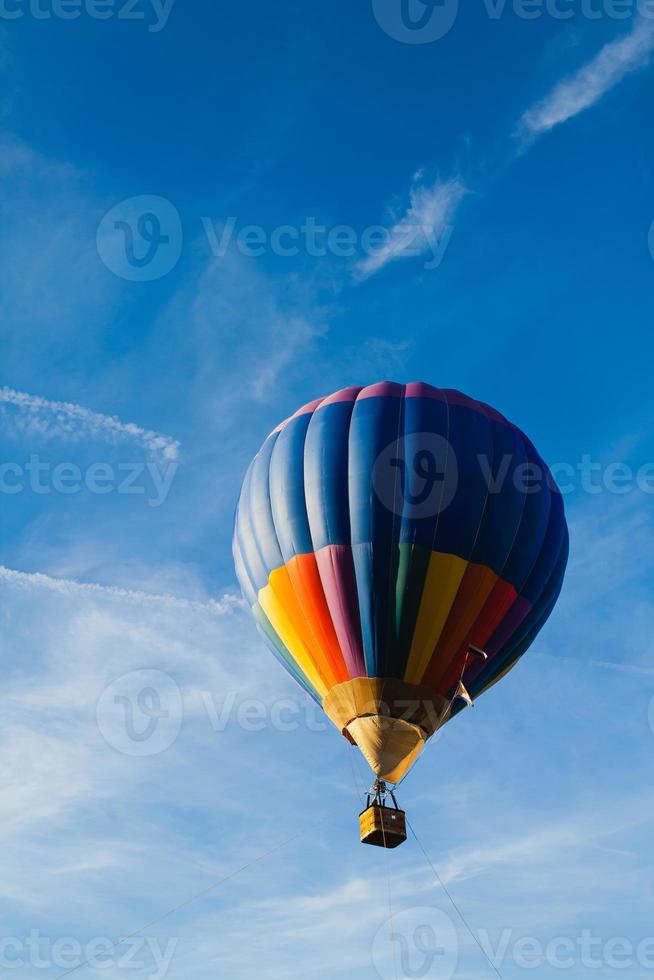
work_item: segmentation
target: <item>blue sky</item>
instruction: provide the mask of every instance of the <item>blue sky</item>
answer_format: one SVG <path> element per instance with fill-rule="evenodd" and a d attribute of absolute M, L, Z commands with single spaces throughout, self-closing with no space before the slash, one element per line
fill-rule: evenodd
<path fill-rule="evenodd" d="M 246 465 L 270 429 L 307 400 L 349 384 L 420 379 L 489 401 L 527 431 L 564 486 L 573 549 L 564 592 L 551 620 L 517 670 L 437 738 L 402 788 L 401 800 L 449 890 L 503 977 L 647 977 L 654 968 L 651 916 L 654 708 L 652 575 L 654 570 L 654 398 L 651 385 L 654 255 L 652 155 L 654 12 L 647 4 L 589 3 L 408 5 L 413 28 L 396 0 L 307 4 L 140 3 L 98 6 L 7 0 L 0 8 L 0 280 L 1 617 L 2 689 L 2 965 L 15 977 L 54 979 L 85 960 L 92 940 L 136 934 L 136 940 L 72 975 L 180 980 L 393 977 L 386 856 L 357 844 L 357 791 L 369 778 L 343 742 L 308 706 L 259 641 L 238 596 L 230 549 L 232 514 Z M 413 842 L 388 855 L 396 929 L 411 942 L 416 927 L 434 921 L 447 952 L 418 975 L 463 979 L 494 976 Z M 144 731 L 154 706 L 168 711 L 150 741 L 127 738 L 115 694 Z M 318 827 L 261 861 L 270 848 L 321 821 Z M 232 881 L 166 914 L 254 860 Z M 311 245 L 310 225 L 326 229 Z"/>

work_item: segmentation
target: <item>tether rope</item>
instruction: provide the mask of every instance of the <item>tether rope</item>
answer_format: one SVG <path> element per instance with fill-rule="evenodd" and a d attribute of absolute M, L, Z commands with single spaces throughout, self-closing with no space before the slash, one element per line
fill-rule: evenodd
<path fill-rule="evenodd" d="M 407 823 L 416 841 L 435 877 L 451 904 L 488 964 L 500 980 L 504 980 L 499 970 L 491 960 L 482 945 L 477 936 L 471 927 L 441 878 L 437 870 L 409 820 L 407 818 Z"/>

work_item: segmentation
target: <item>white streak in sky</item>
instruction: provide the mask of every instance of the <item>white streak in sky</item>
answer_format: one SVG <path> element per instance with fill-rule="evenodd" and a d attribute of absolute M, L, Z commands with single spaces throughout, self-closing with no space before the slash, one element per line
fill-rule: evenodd
<path fill-rule="evenodd" d="M 357 272 L 361 278 L 366 278 L 379 271 L 389 263 L 401 258 L 413 257 L 430 253 L 430 257 L 425 264 L 425 269 L 434 269 L 439 265 L 452 233 L 452 223 L 459 204 L 468 191 L 458 177 L 448 181 L 437 180 L 431 187 L 420 183 L 421 173 L 415 176 L 410 195 L 410 204 L 404 215 L 387 230 L 386 241 L 357 264 Z"/>
<path fill-rule="evenodd" d="M 198 601 L 166 594 L 147 593 L 113 586 L 107 586 L 91 583 L 81 583 L 73 580 L 51 577 L 41 573 L 26 573 L 0 566 L 0 583 L 12 585 L 24 589 L 42 588 L 66 597 L 93 596 L 115 600 L 132 605 L 164 607 L 170 609 L 176 609 L 212 613 L 220 616 L 243 606 L 243 602 L 239 597 L 227 594 L 218 600 Z"/>
<path fill-rule="evenodd" d="M 640 18 L 629 34 L 606 44 L 594 58 L 572 75 L 558 84 L 544 99 L 526 111 L 521 118 L 518 132 L 530 137 L 535 137 L 574 117 L 595 104 L 611 89 L 621 82 L 625 75 L 647 65 L 654 46 L 654 21 Z"/>
<path fill-rule="evenodd" d="M 166 435 L 142 428 L 132 422 L 123 422 L 116 417 L 94 412 L 82 406 L 71 403 L 53 401 L 6 387 L 0 387 L 0 405 L 12 406 L 16 410 L 15 421 L 20 430 L 28 434 L 38 434 L 43 437 L 74 440 L 87 439 L 96 439 L 115 444 L 122 441 L 135 442 L 153 455 L 160 455 L 163 459 L 171 461 L 177 460 L 179 455 L 179 442 Z M 7 416 L 8 412 L 4 410 L 3 415 Z"/>

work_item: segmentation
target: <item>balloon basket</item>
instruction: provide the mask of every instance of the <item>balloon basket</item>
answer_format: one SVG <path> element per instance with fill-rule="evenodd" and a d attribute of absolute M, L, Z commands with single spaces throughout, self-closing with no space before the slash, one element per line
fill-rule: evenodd
<path fill-rule="evenodd" d="M 377 781 L 368 796 L 368 806 L 359 814 L 361 843 L 391 849 L 400 845 L 407 840 L 406 827 L 406 816 L 404 811 L 400 809 L 392 791 L 387 791 L 386 785 L 382 782 Z M 386 792 L 390 792 L 393 806 L 386 805 Z"/>

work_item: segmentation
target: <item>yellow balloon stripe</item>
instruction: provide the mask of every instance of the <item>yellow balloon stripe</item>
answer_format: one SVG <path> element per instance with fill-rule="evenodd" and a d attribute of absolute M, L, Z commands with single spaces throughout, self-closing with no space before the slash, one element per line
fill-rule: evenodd
<path fill-rule="evenodd" d="M 470 633 L 495 585 L 499 578 L 490 568 L 474 563 L 469 563 L 447 620 L 446 627 L 433 654 L 433 660 L 428 673 L 428 683 L 436 689 L 440 691 L 440 683 L 451 671 L 451 666 L 469 640 Z M 449 677 L 449 682 L 454 683 L 458 678 Z M 465 661 L 460 661 L 461 671 Z"/>
<path fill-rule="evenodd" d="M 268 585 L 260 590 L 258 598 L 261 606 L 273 627 L 290 653 L 322 698 L 337 681 L 326 661 L 324 661 L 320 650 L 316 648 L 314 639 L 291 583 L 286 567 L 282 566 L 271 573 Z"/>
<path fill-rule="evenodd" d="M 431 555 L 425 581 L 417 620 L 404 678 L 407 682 L 420 684 L 438 642 L 469 562 L 457 556 L 435 552 Z"/>

